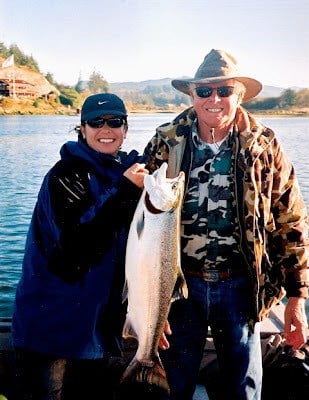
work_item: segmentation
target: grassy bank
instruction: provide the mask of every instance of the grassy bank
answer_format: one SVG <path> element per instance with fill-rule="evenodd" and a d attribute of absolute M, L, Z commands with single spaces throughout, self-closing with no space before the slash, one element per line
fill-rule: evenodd
<path fill-rule="evenodd" d="M 69 107 L 61 105 L 59 102 L 54 101 L 50 101 L 42 99 L 36 99 L 38 100 L 19 98 L 21 99 L 15 99 L 7 97 L 3 97 L 0 101 L 0 115 L 42 115 L 67 114 L 71 114 L 72 111 Z M 74 109 L 73 112 L 76 112 Z"/>
<path fill-rule="evenodd" d="M 0 98 L 0 115 L 72 115 L 77 114 L 77 110 L 75 108 L 68 106 L 64 106 L 55 100 L 35 99 L 37 100 L 23 98 L 15 99 L 7 97 Z M 256 116 L 279 117 L 309 117 L 309 108 L 303 109 L 279 110 L 261 110 L 249 111 Z M 128 113 L 178 113 L 184 110 L 184 107 L 171 107 L 167 109 L 159 107 L 150 107 L 146 105 L 128 106 Z"/>

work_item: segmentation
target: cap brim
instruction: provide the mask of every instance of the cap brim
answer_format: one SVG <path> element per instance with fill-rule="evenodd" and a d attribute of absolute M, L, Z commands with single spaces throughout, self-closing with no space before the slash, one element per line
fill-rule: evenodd
<path fill-rule="evenodd" d="M 217 77 L 201 79 L 176 79 L 171 81 L 172 86 L 176 89 L 190 96 L 190 84 L 199 84 L 216 83 L 225 81 L 230 79 L 234 79 L 243 83 L 246 89 L 245 94 L 243 98 L 243 103 L 255 97 L 259 94 L 263 87 L 261 83 L 255 79 L 246 77 L 239 76 L 229 77 L 223 76 L 221 77 Z"/>

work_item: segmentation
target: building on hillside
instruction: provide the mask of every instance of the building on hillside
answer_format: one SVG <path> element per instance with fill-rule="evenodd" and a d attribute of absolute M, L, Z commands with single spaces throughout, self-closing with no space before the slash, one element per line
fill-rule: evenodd
<path fill-rule="evenodd" d="M 9 88 L 8 89 L 9 85 L 7 83 L 2 80 L 0 80 L 0 96 L 3 96 L 8 97 L 10 95 Z"/>
<path fill-rule="evenodd" d="M 20 79 L 14 79 L 16 80 L 8 79 L 3 79 L 3 77 L 0 81 L 0 95 L 4 96 L 15 97 L 16 97 L 39 98 L 39 93 L 34 85 L 24 80 Z"/>

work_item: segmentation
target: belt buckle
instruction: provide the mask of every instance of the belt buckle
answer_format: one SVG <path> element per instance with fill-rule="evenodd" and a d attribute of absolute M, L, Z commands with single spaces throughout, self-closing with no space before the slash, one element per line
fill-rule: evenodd
<path fill-rule="evenodd" d="M 218 282 L 220 280 L 219 271 L 220 270 L 208 270 L 204 272 L 204 279 L 209 282 Z"/>

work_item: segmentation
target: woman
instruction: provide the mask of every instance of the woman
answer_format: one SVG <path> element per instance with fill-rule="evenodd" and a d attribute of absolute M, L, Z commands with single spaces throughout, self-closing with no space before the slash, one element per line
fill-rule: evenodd
<path fill-rule="evenodd" d="M 147 172 L 141 158 L 134 149 L 128 154 L 120 150 L 128 129 L 126 108 L 122 100 L 114 94 L 104 93 L 90 96 L 84 102 L 81 112 L 81 125 L 77 128 L 78 140 L 65 143 L 60 150 L 61 157 L 44 178 L 33 214 L 27 238 L 21 278 L 17 288 L 12 327 L 13 342 L 16 354 L 18 399 L 42 400 L 47 399 L 111 399 L 113 386 L 109 365 L 111 355 L 118 354 L 124 311 L 122 303 L 125 252 L 128 228 L 143 186 L 143 178 Z"/>

